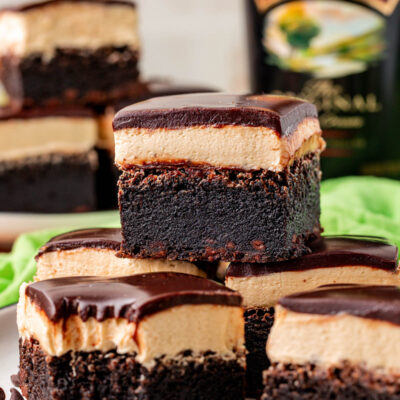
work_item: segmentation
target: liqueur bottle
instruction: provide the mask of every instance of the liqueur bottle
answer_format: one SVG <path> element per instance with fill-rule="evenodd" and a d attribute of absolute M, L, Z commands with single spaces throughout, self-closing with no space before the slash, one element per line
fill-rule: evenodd
<path fill-rule="evenodd" d="M 251 80 L 252 91 L 294 95 L 305 98 L 316 104 L 319 110 L 321 123 L 328 146 L 323 156 L 322 165 L 325 178 L 354 174 L 384 176 L 400 179 L 400 46 L 399 35 L 400 11 L 399 0 L 361 0 L 357 1 L 337 0 L 246 0 L 247 9 Z"/>

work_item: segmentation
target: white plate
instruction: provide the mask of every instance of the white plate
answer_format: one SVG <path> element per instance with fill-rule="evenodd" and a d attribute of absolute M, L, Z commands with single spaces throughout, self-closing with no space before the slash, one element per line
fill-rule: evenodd
<path fill-rule="evenodd" d="M 18 334 L 16 322 L 16 305 L 10 306 L 0 310 L 0 387 L 3 388 L 6 394 L 6 398 L 9 398 L 9 391 L 12 386 L 10 379 L 11 375 L 18 373 Z"/>
<path fill-rule="evenodd" d="M 98 212 L 79 213 L 57 214 L 18 213 L 12 213 L 0 212 L 0 243 L 11 244 L 19 235 L 23 233 L 47 229 L 63 228 L 76 229 L 94 226 L 100 222 L 104 224 L 112 223 L 116 220 L 115 216 L 117 211 L 102 211 Z"/>

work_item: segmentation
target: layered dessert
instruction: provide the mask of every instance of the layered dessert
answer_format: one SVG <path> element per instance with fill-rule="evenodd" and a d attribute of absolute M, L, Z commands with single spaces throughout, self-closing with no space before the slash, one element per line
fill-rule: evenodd
<path fill-rule="evenodd" d="M 114 119 L 115 149 L 116 164 L 123 172 L 119 180 L 119 199 L 123 237 L 122 253 L 139 257 L 162 258 L 188 260 L 260 262 L 278 261 L 298 257 L 310 251 L 308 242 L 320 234 L 319 216 L 320 212 L 319 195 L 320 178 L 319 157 L 324 146 L 315 106 L 297 98 L 265 95 L 251 96 L 208 93 L 161 97 L 135 104 L 120 111 Z"/>
<path fill-rule="evenodd" d="M 245 362 L 244 335 L 244 321 L 240 295 L 218 284 L 206 279 L 185 274 L 167 273 L 154 273 L 120 278 L 100 278 L 86 277 L 62 278 L 37 282 L 21 288 L 21 295 L 18 307 L 18 323 L 20 338 L 20 386 L 23 394 L 28 400 L 55 399 L 86 399 L 90 398 L 114 400 L 137 399 L 243 399 Z"/>
<path fill-rule="evenodd" d="M 128 257 L 116 257 L 120 249 L 122 238 L 120 229 L 106 228 L 99 229 L 86 229 L 69 232 L 55 237 L 41 247 L 36 257 L 37 265 L 36 281 L 72 276 L 94 276 L 115 277 L 164 271 L 184 273 L 216 279 L 218 265 L 214 263 L 201 262 L 193 263 L 181 261 L 171 261 L 163 259 L 139 259 Z"/>
<path fill-rule="evenodd" d="M 131 1 L 117 0 L 55 0 L 28 3 L 22 6 L 0 10 L 0 65 L 0 76 L 7 101 L 8 105 L 18 103 L 28 106 L 32 106 L 71 102 L 92 103 L 97 104 L 128 96 L 134 96 L 138 89 L 138 55 L 139 43 L 137 31 L 137 17 L 135 5 Z M 5 110 L 8 106 L 3 104 Z"/>
<path fill-rule="evenodd" d="M 296 259 L 282 262 L 260 264 L 240 263 L 231 263 L 227 269 L 225 282 L 227 287 L 237 291 L 242 295 L 245 309 L 247 361 L 247 379 L 250 396 L 257 395 L 262 389 L 262 373 L 269 365 L 269 361 L 265 351 L 266 342 L 274 321 L 274 308 L 279 299 L 297 292 L 312 290 L 320 286 L 332 284 L 363 284 L 386 285 L 400 285 L 400 278 L 398 266 L 398 249 L 383 239 L 370 237 L 344 236 L 327 236 L 311 244 L 312 253 Z"/>
<path fill-rule="evenodd" d="M 327 287 L 321 290 L 288 296 L 280 300 L 276 310 L 275 322 L 268 340 L 267 352 L 273 365 L 264 373 L 265 390 L 262 399 L 353 399 L 400 399 L 400 290 L 398 286 L 358 286 L 348 285 L 341 287 Z"/>
<path fill-rule="evenodd" d="M 90 111 L 79 108 L 62 107 L 64 108 L 40 108 L 22 111 L 13 117 L 0 119 L 0 192 L 8 195 L 0 196 L 0 211 L 60 213 L 65 212 L 93 210 L 96 205 L 95 180 L 95 171 L 97 167 L 97 158 L 94 148 L 97 138 L 97 131 L 96 120 Z"/>

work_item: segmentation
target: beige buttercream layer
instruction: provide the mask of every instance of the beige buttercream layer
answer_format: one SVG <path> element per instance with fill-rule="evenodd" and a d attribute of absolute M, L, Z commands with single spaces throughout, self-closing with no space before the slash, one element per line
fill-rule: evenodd
<path fill-rule="evenodd" d="M 273 273 L 266 275 L 246 277 L 227 277 L 225 282 L 226 286 L 240 293 L 243 299 L 243 305 L 246 307 L 271 307 L 275 305 L 280 298 L 297 292 L 308 291 L 323 285 L 334 284 L 356 284 L 379 285 L 400 285 L 400 278 L 399 271 L 395 272 L 380 269 L 367 266 L 340 266 L 342 267 L 320 268 L 316 268 L 300 271 L 290 271 Z"/>
<path fill-rule="evenodd" d="M 22 285 L 20 300 L 18 305 L 17 318 L 20 337 L 27 339 L 34 338 L 39 341 L 41 348 L 48 354 L 54 356 L 60 356 L 70 351 L 80 351 L 89 352 L 98 350 L 104 352 L 115 350 L 122 354 L 126 353 L 135 354 L 138 362 L 150 367 L 156 358 L 163 356 L 168 357 L 174 357 L 183 351 L 190 350 L 196 354 L 208 351 L 213 351 L 225 357 L 236 357 L 235 352 L 244 352 L 244 322 L 242 308 L 220 305 L 180 305 L 148 316 L 141 320 L 138 325 L 122 318 L 111 318 L 101 322 L 93 318 L 84 321 L 78 316 L 71 316 L 66 321 L 62 320 L 56 323 L 50 321 L 42 310 L 25 296 L 25 285 Z"/>
<path fill-rule="evenodd" d="M 189 162 L 195 164 L 207 164 L 217 167 L 230 167 L 248 170 L 257 169 L 265 169 L 280 172 L 289 165 L 295 157 L 300 157 L 308 153 L 323 150 L 325 143 L 321 137 L 321 130 L 318 120 L 314 118 L 308 118 L 299 124 L 295 132 L 289 136 L 281 138 L 274 130 L 266 127 L 226 126 L 220 128 L 212 126 L 195 126 L 178 129 L 160 129 L 128 128 L 115 131 L 115 160 L 117 165 L 123 169 L 127 169 L 133 165 L 139 165 L 159 163 Z"/>
<path fill-rule="evenodd" d="M 323 367 L 338 366 L 345 361 L 355 365 L 360 365 L 370 369 L 386 372 L 400 372 L 400 326 L 384 321 L 357 317 L 345 314 L 331 315 L 321 315 L 292 312 L 277 305 L 275 317 L 275 321 L 267 342 L 267 352 L 269 359 L 273 362 L 300 364 L 312 363 Z"/>
<path fill-rule="evenodd" d="M 136 9 L 128 5 L 70 1 L 68 2 L 56 2 L 22 12 L 14 11 L 7 11 L 0 13 L 0 35 L 1 41 L 0 54 L 13 54 L 20 57 L 25 57 L 35 54 L 40 54 L 47 60 L 52 58 L 58 48 L 95 50 L 107 46 L 119 47 L 126 46 L 134 50 L 138 49 L 139 43 L 137 28 L 137 16 Z"/>
<path fill-rule="evenodd" d="M 191 263 L 182 261 L 171 261 L 163 259 L 146 259 L 124 258 L 117 257 L 115 251 L 110 249 L 86 248 L 77 248 L 79 249 L 53 251 L 42 254 L 37 261 L 37 271 L 35 281 L 72 276 L 96 276 L 113 277 L 165 271 L 184 273 L 202 277 L 206 277 L 206 273 Z"/>
<path fill-rule="evenodd" d="M 72 154 L 86 152 L 94 148 L 97 140 L 97 125 L 94 118 L 72 117 L 39 117 L 41 118 L 18 119 L 8 119 L 0 122 L 0 161 L 14 160 L 47 154 L 59 153 Z"/>

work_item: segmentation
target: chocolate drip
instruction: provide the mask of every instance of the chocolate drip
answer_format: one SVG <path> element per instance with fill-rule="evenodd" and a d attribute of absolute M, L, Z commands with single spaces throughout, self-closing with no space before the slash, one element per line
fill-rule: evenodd
<path fill-rule="evenodd" d="M 137 322 L 145 316 L 176 306 L 187 304 L 215 304 L 233 306 L 241 306 L 241 300 L 240 295 L 221 285 L 209 280 L 185 274 L 163 272 L 114 278 L 86 277 L 76 277 L 53 279 L 33 283 L 26 288 L 26 296 L 42 310 L 50 320 L 55 322 L 73 315 L 79 315 L 85 322 L 90 316 L 100 321 L 110 318 L 124 318 L 132 322 Z"/>
<path fill-rule="evenodd" d="M 222 127 L 228 125 L 232 125 L 256 127 L 265 127 L 275 130 L 278 136 L 290 136 L 305 118 L 317 118 L 318 114 L 314 105 L 305 101 L 291 97 L 267 95 L 234 95 L 218 93 L 204 93 L 202 94 L 190 94 L 174 96 L 158 97 L 132 105 L 118 112 L 113 123 L 114 130 L 126 128 L 140 128 L 155 129 L 162 128 L 173 129 L 201 125 L 210 125 L 216 127 Z"/>
<path fill-rule="evenodd" d="M 83 247 L 90 248 L 110 249 L 118 252 L 120 248 L 122 238 L 120 229 L 116 228 L 97 228 L 95 229 L 85 229 L 77 230 L 56 236 L 43 246 L 40 249 L 36 257 L 36 260 L 42 255 L 49 252 L 57 251 L 70 250 Z"/>
<path fill-rule="evenodd" d="M 311 253 L 296 259 L 280 262 L 274 262 L 261 264 L 239 263 L 231 263 L 227 270 L 226 277 L 242 277 L 259 276 L 282 272 L 293 271 L 300 271 L 318 268 L 326 268 L 346 266 L 366 266 L 395 272 L 397 268 L 398 250 L 396 246 L 392 245 L 383 238 L 360 236 L 328 236 L 321 238 L 310 245 Z"/>
<path fill-rule="evenodd" d="M 278 303 L 285 308 L 293 312 L 323 315 L 327 315 L 348 314 L 359 317 L 386 321 L 400 326 L 400 288 L 396 286 L 373 286 L 351 285 L 331 285 L 315 291 L 291 295 L 281 299 Z"/>

